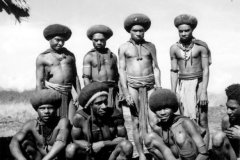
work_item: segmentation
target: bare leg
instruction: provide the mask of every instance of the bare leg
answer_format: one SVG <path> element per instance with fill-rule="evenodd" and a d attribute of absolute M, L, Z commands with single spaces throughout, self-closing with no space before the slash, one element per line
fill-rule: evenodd
<path fill-rule="evenodd" d="M 226 160 L 236 160 L 237 158 L 237 157 L 229 141 L 224 132 L 217 132 L 212 138 L 212 151 L 210 155 L 212 157 L 210 157 L 211 159 Z"/>
<path fill-rule="evenodd" d="M 127 141 L 129 140 L 125 140 L 119 143 L 111 154 L 108 160 L 131 160 L 133 151 L 133 147 L 131 143 L 132 142 Z"/>
<path fill-rule="evenodd" d="M 143 140 L 140 134 L 139 123 L 139 121 L 138 116 L 136 116 L 132 115 L 133 134 L 133 137 L 136 148 L 139 154 L 139 160 L 146 160 L 146 158 L 144 154 L 143 147 Z M 129 92 L 133 99 L 138 112 L 139 114 L 139 95 L 137 90 L 133 88 L 129 87 Z"/>
<path fill-rule="evenodd" d="M 73 116 L 75 115 L 77 108 L 73 103 L 73 101 L 72 99 L 69 103 L 68 116 L 69 119 L 71 124 L 73 124 Z"/>
<path fill-rule="evenodd" d="M 210 133 L 209 134 L 208 119 L 208 107 L 207 105 L 205 106 L 199 106 L 199 126 L 205 129 L 206 130 L 206 134 L 203 138 L 204 141 L 206 145 L 206 146 L 208 150 L 209 145 Z"/>
<path fill-rule="evenodd" d="M 149 124 L 152 128 L 154 124 L 155 126 L 157 119 L 156 114 L 150 110 L 152 109 L 149 108 L 149 104 L 148 107 L 148 116 Z M 150 95 L 156 90 L 154 88 L 148 91 L 148 100 L 150 96 Z M 151 132 L 150 128 L 148 131 Z"/>
<path fill-rule="evenodd" d="M 72 144 L 68 144 L 65 150 L 65 155 L 67 160 L 71 160 L 76 159 L 86 160 L 88 159 L 86 154 L 85 151 L 81 151 L 78 145 L 74 143 L 70 143 Z"/>
<path fill-rule="evenodd" d="M 170 149 L 170 148 L 167 147 L 160 136 L 159 137 L 156 133 L 152 132 L 148 134 L 144 137 L 144 141 L 149 151 L 154 157 L 155 159 L 166 160 L 176 160 L 175 156 L 173 154 Z"/>

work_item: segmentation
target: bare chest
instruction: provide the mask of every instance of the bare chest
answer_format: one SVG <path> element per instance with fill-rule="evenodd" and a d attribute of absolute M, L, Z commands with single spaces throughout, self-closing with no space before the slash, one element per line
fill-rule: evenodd
<path fill-rule="evenodd" d="M 126 58 L 134 58 L 138 57 L 147 58 L 151 58 L 151 54 L 150 51 L 147 50 L 147 48 L 141 45 L 129 45 L 129 46 L 126 51 L 125 54 Z"/>
<path fill-rule="evenodd" d="M 83 130 L 84 134 L 86 138 L 90 135 L 90 137 L 92 141 L 93 142 L 105 140 L 112 140 L 115 136 L 116 132 L 115 134 L 115 127 L 111 125 L 100 125 L 92 124 L 91 126 L 89 125 L 85 125 L 84 129 Z M 91 131 L 91 133 L 88 132 Z M 88 128 L 89 127 L 91 128 Z"/>

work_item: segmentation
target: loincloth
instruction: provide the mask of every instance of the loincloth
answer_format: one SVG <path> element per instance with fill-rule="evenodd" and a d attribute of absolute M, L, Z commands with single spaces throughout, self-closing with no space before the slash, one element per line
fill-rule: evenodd
<path fill-rule="evenodd" d="M 202 87 L 202 81 L 201 77 L 199 78 L 192 78 L 194 77 L 187 79 L 181 79 L 179 80 L 178 91 L 179 96 L 180 104 L 183 108 L 183 115 L 190 118 L 191 119 L 197 120 L 198 119 L 197 115 L 198 109 L 198 104 Z"/>
<path fill-rule="evenodd" d="M 149 90 L 153 88 L 155 83 L 155 81 L 154 74 L 150 74 L 150 75 L 138 77 L 134 76 L 127 75 L 127 80 L 128 86 L 129 86 L 133 88 L 138 88 L 145 87 Z"/>
<path fill-rule="evenodd" d="M 72 88 L 72 84 L 62 85 L 53 83 L 46 81 L 45 82 L 45 86 L 46 88 L 55 90 L 59 92 L 60 94 L 61 92 L 62 97 L 62 101 L 61 106 L 58 110 L 57 115 L 59 116 L 68 118 L 68 115 L 69 103 L 72 98 L 71 92 Z"/>

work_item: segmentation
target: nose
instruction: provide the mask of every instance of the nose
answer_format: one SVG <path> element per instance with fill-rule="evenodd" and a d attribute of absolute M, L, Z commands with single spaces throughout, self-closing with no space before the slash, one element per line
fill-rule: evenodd
<path fill-rule="evenodd" d="M 44 111 L 45 115 L 47 113 L 49 113 L 49 109 L 45 108 Z"/>
<path fill-rule="evenodd" d="M 166 113 L 165 110 L 166 109 L 162 109 L 158 112 L 162 115 L 164 115 Z"/>
<path fill-rule="evenodd" d="M 232 114 L 232 111 L 229 107 L 227 110 L 227 114 L 230 114 L 228 115 Z"/>

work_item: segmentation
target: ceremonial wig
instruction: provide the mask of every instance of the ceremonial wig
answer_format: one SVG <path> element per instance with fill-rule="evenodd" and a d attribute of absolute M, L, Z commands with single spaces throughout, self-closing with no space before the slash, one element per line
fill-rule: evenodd
<path fill-rule="evenodd" d="M 55 108 L 59 108 L 61 104 L 62 97 L 60 93 L 52 89 L 44 89 L 42 90 L 38 90 L 33 93 L 30 99 L 30 102 L 35 110 L 37 110 L 41 105 L 45 105 L 49 104 L 54 106 Z"/>
<path fill-rule="evenodd" d="M 191 15 L 186 14 L 182 14 L 178 16 L 174 19 L 174 23 L 175 27 L 179 28 L 177 27 L 180 25 L 185 24 L 190 25 L 192 29 L 195 29 L 197 25 L 198 21 L 197 21 L 196 17 L 195 17 Z"/>
<path fill-rule="evenodd" d="M 157 90 L 153 92 L 150 96 L 149 101 L 149 105 L 150 109 L 154 112 L 161 110 L 159 109 L 170 108 L 175 112 L 178 110 L 178 106 L 179 104 L 175 93 L 168 89 L 157 89 Z"/>
<path fill-rule="evenodd" d="M 143 26 L 143 27 L 145 30 L 146 31 L 150 28 L 151 24 L 151 21 L 149 17 L 145 15 L 140 13 L 135 13 L 137 14 L 132 14 L 127 17 L 124 22 L 124 27 L 127 32 L 130 32 L 131 28 L 135 25 L 139 25 Z"/>
<path fill-rule="evenodd" d="M 65 41 L 66 41 L 71 37 L 72 33 L 70 29 L 71 28 L 69 28 L 66 26 L 59 24 L 53 24 L 48 26 L 44 29 L 43 34 L 46 40 L 49 40 L 56 36 L 60 36 L 64 37 Z"/>
<path fill-rule="evenodd" d="M 106 84 L 99 82 L 95 82 L 91 83 L 85 86 L 81 91 L 79 97 L 79 103 L 82 107 L 86 109 L 97 97 L 104 95 L 108 95 L 108 86 Z"/>
<path fill-rule="evenodd" d="M 240 84 L 233 84 L 229 86 L 225 89 L 228 100 L 233 99 L 231 100 L 236 100 L 240 106 Z"/>
<path fill-rule="evenodd" d="M 93 35 L 97 33 L 100 33 L 104 35 L 106 39 L 108 39 L 113 35 L 113 31 L 108 27 L 104 25 L 95 25 L 91 27 L 87 30 L 87 36 L 91 41 L 93 36 Z"/>

